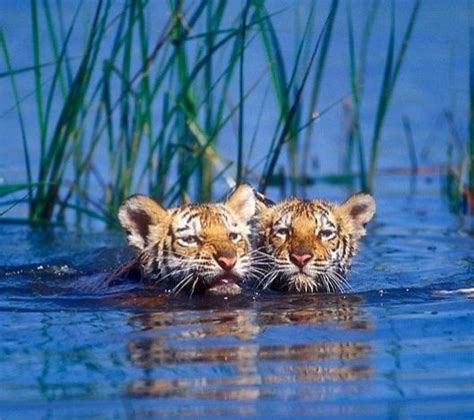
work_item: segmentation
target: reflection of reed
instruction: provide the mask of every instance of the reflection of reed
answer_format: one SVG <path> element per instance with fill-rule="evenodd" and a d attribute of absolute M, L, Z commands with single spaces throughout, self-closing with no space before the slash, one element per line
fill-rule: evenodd
<path fill-rule="evenodd" d="M 341 386 L 347 386 L 346 382 L 371 377 L 372 369 L 367 360 L 371 352 L 370 345 L 365 340 L 337 341 L 308 340 L 298 343 L 291 343 L 290 337 L 281 337 L 277 342 L 266 339 L 261 334 L 273 326 L 296 325 L 285 331 L 296 331 L 306 325 L 318 325 L 353 330 L 366 330 L 372 327 L 356 301 L 341 297 L 330 300 L 299 300 L 289 299 L 283 302 L 262 302 L 258 309 L 222 309 L 211 311 L 153 312 L 136 314 L 131 317 L 131 325 L 145 337 L 136 337 L 128 342 L 127 347 L 130 360 L 135 367 L 143 369 L 147 377 L 133 381 L 126 388 L 127 393 L 134 396 L 185 397 L 224 399 L 255 399 L 267 396 L 283 395 L 293 398 L 321 398 L 325 395 L 340 392 Z M 179 366 L 180 378 L 169 378 L 172 366 Z M 225 374 L 216 376 L 209 374 L 209 364 Z M 165 378 L 158 374 L 163 366 L 168 366 Z M 206 374 L 195 377 L 199 369 L 205 369 Z M 188 368 L 189 374 L 182 375 Z"/>

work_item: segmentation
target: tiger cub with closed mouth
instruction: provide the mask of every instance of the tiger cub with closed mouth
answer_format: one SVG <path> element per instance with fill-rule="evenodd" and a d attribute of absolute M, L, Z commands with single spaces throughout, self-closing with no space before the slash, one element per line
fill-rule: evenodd
<path fill-rule="evenodd" d="M 358 241 L 366 233 L 364 225 L 371 220 L 375 212 L 375 201 L 370 194 L 358 193 L 352 195 L 341 204 L 316 199 L 308 200 L 290 198 L 275 204 L 265 200 L 257 194 L 257 249 L 267 256 L 268 273 L 256 283 L 261 287 L 300 293 L 325 292 L 341 292 L 347 285 L 346 274 L 350 268 L 351 260 L 357 249 Z"/>
<path fill-rule="evenodd" d="M 248 237 L 250 233 L 249 223 L 255 214 L 256 205 L 253 190 L 249 185 L 243 184 L 238 187 L 221 203 L 183 205 L 175 208 L 166 209 L 151 198 L 143 195 L 132 195 L 121 206 L 118 213 L 118 218 L 122 227 L 127 231 L 129 244 L 138 251 L 134 261 L 116 272 L 115 276 L 122 276 L 133 271 L 139 273 L 139 277 L 146 280 L 153 280 L 164 285 L 174 294 L 186 290 L 190 293 L 208 292 L 218 294 L 235 294 L 240 292 L 244 278 L 252 271 L 251 248 Z"/>

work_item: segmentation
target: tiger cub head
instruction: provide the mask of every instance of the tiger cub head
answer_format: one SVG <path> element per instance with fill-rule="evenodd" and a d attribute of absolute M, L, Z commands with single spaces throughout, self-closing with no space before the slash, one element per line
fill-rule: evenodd
<path fill-rule="evenodd" d="M 316 292 L 333 292 L 342 291 L 347 284 L 345 276 L 350 267 L 351 260 L 357 248 L 358 240 L 366 233 L 364 225 L 372 219 L 375 212 L 375 201 L 369 194 L 359 193 L 350 196 L 342 205 L 320 200 L 306 200 L 290 198 L 273 205 L 266 203 L 260 199 L 257 204 L 257 216 L 258 224 L 257 239 L 258 251 L 266 254 L 270 270 L 259 282 L 261 287 L 301 293 Z"/>
<path fill-rule="evenodd" d="M 249 238 L 249 224 L 255 213 L 255 200 L 252 188 L 248 185 L 242 184 L 233 191 L 223 203 L 184 205 L 174 208 L 166 209 L 149 197 L 141 195 L 133 195 L 122 204 L 118 213 L 119 221 L 128 234 L 128 243 L 138 250 L 140 265 L 144 278 L 167 283 L 174 294 L 186 289 L 191 293 L 208 291 L 213 293 L 232 294 L 240 292 L 242 282 L 251 269 L 251 259 Z"/>

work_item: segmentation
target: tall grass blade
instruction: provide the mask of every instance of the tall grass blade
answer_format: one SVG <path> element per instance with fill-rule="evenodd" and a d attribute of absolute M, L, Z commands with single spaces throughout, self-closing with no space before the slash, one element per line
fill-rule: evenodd
<path fill-rule="evenodd" d="M 244 137 L 243 136 L 244 114 L 244 56 L 245 48 L 241 48 L 239 64 L 239 111 L 238 136 L 237 143 L 238 141 L 237 156 L 237 164 L 236 183 L 238 184 L 242 183 L 243 162 Z M 247 0 L 242 16 L 240 40 L 242 47 L 246 42 L 246 33 L 247 17 L 251 3 L 251 1 Z"/>
<path fill-rule="evenodd" d="M 411 166 L 411 170 L 412 174 L 416 174 L 418 170 L 418 160 L 416 154 L 415 142 L 414 140 L 412 126 L 410 120 L 406 115 L 402 119 L 405 135 L 407 142 L 407 144 Z"/>
<path fill-rule="evenodd" d="M 386 112 L 390 98 L 392 80 L 391 80 L 395 50 L 395 16 L 394 5 L 392 1 L 391 16 L 391 21 L 388 44 L 383 75 L 376 113 L 375 117 L 374 128 L 371 141 L 367 184 L 370 191 L 373 186 L 373 179 L 375 172 L 375 168 L 381 132 Z"/>
<path fill-rule="evenodd" d="M 351 171 L 353 156 L 355 147 L 357 147 L 358 156 L 359 176 L 360 188 L 364 191 L 368 189 L 367 184 L 364 144 L 360 123 L 360 110 L 362 102 L 368 46 L 379 4 L 379 0 L 374 0 L 371 5 L 363 29 L 359 56 L 357 62 L 355 48 L 355 38 L 350 3 L 347 3 L 348 50 L 349 52 L 349 76 L 352 100 L 352 110 L 347 108 L 349 115 L 349 126 L 347 138 L 347 145 L 346 158 L 344 164 L 344 169 L 347 173 Z"/>
<path fill-rule="evenodd" d="M 35 93 L 37 113 L 41 142 L 40 140 L 40 151 L 41 161 L 43 157 L 45 149 L 43 140 L 45 136 L 44 130 L 45 126 L 44 113 L 42 99 L 41 71 L 40 62 L 41 64 L 40 55 L 39 42 L 40 36 L 38 26 L 38 17 L 36 0 L 30 0 L 31 13 L 32 33 L 33 58 L 35 89 Z"/>
<path fill-rule="evenodd" d="M 93 63 L 101 43 L 96 41 L 100 38 L 100 24 L 103 5 L 103 1 L 100 0 L 97 5 L 88 41 L 85 49 L 85 53 L 78 70 L 72 83 L 70 91 L 66 99 L 60 115 L 50 144 L 48 148 L 48 152 L 45 157 L 45 161 L 40 170 L 39 182 L 42 183 L 48 181 L 49 187 L 44 191 L 41 187 L 37 189 L 35 201 L 39 208 L 32 216 L 33 219 L 50 220 L 52 216 L 54 207 L 57 201 L 61 178 L 64 170 L 64 157 L 69 138 L 73 131 L 78 114 L 85 95 L 90 76 L 90 67 Z M 104 21 L 105 15 L 102 18 L 102 31 Z M 105 7 L 105 14 L 106 16 L 108 7 Z"/>
<path fill-rule="evenodd" d="M 471 198 L 474 198 L 474 7 L 471 2 L 469 13 L 470 13 L 469 26 L 469 99 L 469 130 L 468 153 L 468 168 L 469 172 L 468 179 L 468 187 L 471 194 Z M 470 210 L 474 213 L 474 205 Z"/>
<path fill-rule="evenodd" d="M 315 71 L 312 83 L 312 88 L 308 108 L 307 121 L 310 121 L 317 112 L 317 102 L 318 102 L 321 83 L 325 68 L 328 53 L 332 36 L 335 19 L 332 19 L 329 23 L 327 29 L 324 34 L 322 39 L 320 52 L 318 61 L 315 67 Z M 305 134 L 302 152 L 303 158 L 301 164 L 300 176 L 305 179 L 308 175 L 308 165 L 310 153 L 310 148 L 313 136 L 314 125 L 310 124 Z M 312 9 L 309 14 L 312 15 Z M 337 8 L 337 4 L 333 7 Z M 335 14 L 338 12 L 335 9 Z"/>
<path fill-rule="evenodd" d="M 32 175 L 30 157 L 26 133 L 24 118 L 22 110 L 17 86 L 11 63 L 9 51 L 5 40 L 3 31 L 0 27 L 0 48 L 3 54 L 7 68 L 7 71 L 10 75 L 10 80 L 15 101 L 21 133 L 23 150 L 24 154 L 29 196 L 33 195 L 32 180 Z M 30 211 L 33 209 L 30 201 Z"/>
<path fill-rule="evenodd" d="M 391 11 L 391 25 L 384 72 L 376 114 L 374 128 L 371 141 L 369 163 L 367 178 L 367 184 L 370 191 L 373 187 L 373 184 L 376 166 L 376 163 L 382 128 L 388 107 L 399 73 L 414 26 L 420 5 L 420 0 L 416 0 L 410 15 L 408 23 L 403 36 L 401 46 L 395 59 L 395 11 L 393 1 Z"/>
<path fill-rule="evenodd" d="M 50 41 L 51 49 L 56 61 L 57 61 L 60 54 L 59 42 L 56 35 L 55 27 L 50 4 L 49 0 L 43 0 L 43 10 L 45 17 L 46 21 L 46 25 Z M 68 87 L 67 83 L 64 79 L 62 72 L 60 74 L 60 82 L 59 84 L 62 96 L 64 99 Z M 69 75 L 70 71 L 70 68 L 67 61 L 65 62 Z M 49 120 L 45 116 L 45 121 Z"/>
<path fill-rule="evenodd" d="M 18 75 L 24 73 L 34 72 L 38 68 L 42 69 L 45 68 L 58 65 L 57 64 L 57 60 L 53 60 L 55 61 L 52 61 L 41 63 L 37 65 L 33 65 L 15 69 L 13 69 L 9 71 L 0 72 L 0 79 Z M 35 91 L 33 91 L 34 95 Z"/>
<path fill-rule="evenodd" d="M 357 130 L 360 134 L 359 121 L 359 116 L 358 112 L 360 104 L 359 91 L 360 87 L 359 82 L 359 77 L 355 55 L 355 41 L 352 17 L 352 12 L 349 7 L 349 3 L 347 3 L 347 9 L 346 13 L 347 17 L 348 39 L 349 63 L 349 77 L 353 104 L 352 108 L 352 112 L 349 116 L 350 121 L 349 122 L 350 125 L 348 131 L 347 154 L 344 168 L 347 172 L 351 169 L 354 143 Z"/>
<path fill-rule="evenodd" d="M 60 52 L 56 55 L 55 52 L 56 63 L 53 77 L 46 102 L 45 113 L 44 120 L 45 120 L 43 128 L 40 131 L 40 139 L 42 152 L 40 156 L 40 167 L 42 167 L 44 160 L 44 152 L 46 145 L 51 111 L 58 82 L 64 86 L 63 90 L 64 94 L 66 92 L 62 75 L 61 70 L 61 66 L 66 60 L 67 49 L 80 9 L 79 5 L 76 10 L 67 33 L 65 37 L 63 45 Z"/>
<path fill-rule="evenodd" d="M 307 66 L 301 83 L 295 95 L 294 101 L 285 118 L 285 122 L 275 148 L 268 158 L 267 164 L 264 170 L 259 187 L 260 192 L 265 192 L 268 182 L 274 171 L 283 146 L 287 140 L 287 136 L 294 118 L 296 114 L 302 94 L 318 51 L 322 38 L 330 23 L 334 19 L 337 8 L 338 0 L 333 0 L 330 11 L 326 19 L 312 52 L 309 62 Z"/>

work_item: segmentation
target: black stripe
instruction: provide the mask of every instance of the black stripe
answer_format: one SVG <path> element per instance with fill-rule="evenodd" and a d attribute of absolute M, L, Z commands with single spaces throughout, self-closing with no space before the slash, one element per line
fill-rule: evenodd
<path fill-rule="evenodd" d="M 319 205 L 316 206 L 316 207 L 319 211 L 327 216 L 330 214 L 328 210 L 325 208 Z"/>
<path fill-rule="evenodd" d="M 176 230 L 177 233 L 185 231 L 190 229 L 187 225 L 186 227 L 178 228 Z"/>

